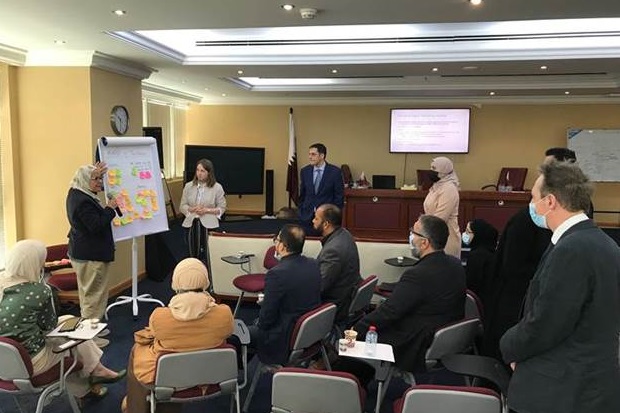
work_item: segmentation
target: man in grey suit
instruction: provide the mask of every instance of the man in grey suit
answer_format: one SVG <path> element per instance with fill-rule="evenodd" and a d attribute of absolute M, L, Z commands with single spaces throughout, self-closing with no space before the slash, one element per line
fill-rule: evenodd
<path fill-rule="evenodd" d="M 541 166 L 541 173 L 531 191 L 530 215 L 535 225 L 553 230 L 551 242 L 541 260 L 527 292 L 521 321 L 504 334 L 500 342 L 503 357 L 514 369 L 508 392 L 508 406 L 517 412 L 574 413 L 605 413 L 620 412 L 620 368 L 618 362 L 618 334 L 620 330 L 620 248 L 583 213 L 589 208 L 592 189 L 588 179 L 575 163 L 552 162 Z"/>
<path fill-rule="evenodd" d="M 334 302 L 338 308 L 335 322 L 345 321 L 355 288 L 361 281 L 358 249 L 352 236 L 347 230 L 341 227 L 342 215 L 340 208 L 332 204 L 323 204 L 316 209 L 312 227 L 322 235 L 321 243 L 322 248 L 317 258 L 322 278 L 321 293 L 322 302 Z"/>

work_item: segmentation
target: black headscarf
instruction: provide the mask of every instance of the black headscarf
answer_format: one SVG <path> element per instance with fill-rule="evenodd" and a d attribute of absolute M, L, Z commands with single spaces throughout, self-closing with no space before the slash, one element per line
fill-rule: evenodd
<path fill-rule="evenodd" d="M 470 245 L 471 249 L 484 248 L 495 252 L 498 238 L 498 232 L 495 227 L 494 227 L 486 221 L 482 219 L 475 219 L 470 221 L 469 225 L 474 235 Z"/>

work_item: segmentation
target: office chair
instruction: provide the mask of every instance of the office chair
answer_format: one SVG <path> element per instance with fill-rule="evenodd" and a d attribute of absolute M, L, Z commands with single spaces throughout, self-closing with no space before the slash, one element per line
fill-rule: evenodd
<path fill-rule="evenodd" d="M 337 308 L 333 303 L 325 303 L 316 308 L 305 313 L 297 320 L 290 338 L 289 354 L 286 366 L 290 367 L 294 366 L 298 366 L 320 353 L 325 366 L 330 370 L 331 369 L 323 341 L 329 334 L 333 326 Z M 280 366 L 268 365 L 263 364 L 260 360 L 254 375 L 243 406 L 243 412 L 247 412 L 260 377 L 263 372 L 281 367 Z"/>
<path fill-rule="evenodd" d="M 51 398 L 67 393 L 72 413 L 80 412 L 74 397 L 66 391 L 66 377 L 74 370 L 78 370 L 82 368 L 75 358 L 65 357 L 55 366 L 48 370 L 37 375 L 33 375 L 33 367 L 31 358 L 23 345 L 17 341 L 4 337 L 0 337 L 0 394 L 4 393 L 12 395 L 25 394 L 39 394 L 35 413 L 41 413 Z"/>
<path fill-rule="evenodd" d="M 204 400 L 220 396 L 229 395 L 231 400 L 231 412 L 233 405 L 236 413 L 240 413 L 240 401 L 238 379 L 237 353 L 233 345 L 225 344 L 217 348 L 197 351 L 166 354 L 160 357 L 157 362 L 155 381 L 147 398 L 150 403 L 150 412 L 155 413 L 157 403 L 163 402 L 170 403 L 184 403 Z"/>
<path fill-rule="evenodd" d="M 514 191 L 523 191 L 523 189 L 528 170 L 528 168 L 512 167 L 505 167 L 501 169 L 498 179 L 497 184 L 491 184 L 483 186 L 480 190 L 484 190 L 488 188 L 494 188 L 495 190 Z"/>
<path fill-rule="evenodd" d="M 395 401 L 393 409 L 394 413 L 499 413 L 502 408 L 502 402 L 500 396 L 492 390 L 480 387 L 454 386 L 430 385 L 414 385 L 405 391 L 402 398 Z"/>
<path fill-rule="evenodd" d="M 233 315 L 236 315 L 243 299 L 245 293 L 259 293 L 263 291 L 265 287 L 265 281 L 266 273 L 252 273 L 250 269 L 249 273 L 240 275 L 233 279 L 233 285 L 242 292 L 241 293 L 234 308 Z M 276 266 L 278 263 L 274 256 L 275 246 L 271 246 L 266 250 L 263 262 L 263 267 L 268 270 Z"/>
<path fill-rule="evenodd" d="M 298 412 L 311 413 L 363 413 L 366 393 L 357 378 L 351 374 L 346 372 L 311 370 L 287 367 L 277 371 L 273 377 L 272 396 L 272 413 L 294 413 Z"/>

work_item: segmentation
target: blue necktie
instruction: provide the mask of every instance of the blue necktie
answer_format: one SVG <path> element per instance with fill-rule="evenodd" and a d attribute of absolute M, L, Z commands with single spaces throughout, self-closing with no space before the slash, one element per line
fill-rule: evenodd
<path fill-rule="evenodd" d="M 321 181 L 321 176 L 322 170 L 320 169 L 315 170 L 316 174 L 313 185 L 314 183 L 315 194 L 318 193 L 319 186 Z"/>

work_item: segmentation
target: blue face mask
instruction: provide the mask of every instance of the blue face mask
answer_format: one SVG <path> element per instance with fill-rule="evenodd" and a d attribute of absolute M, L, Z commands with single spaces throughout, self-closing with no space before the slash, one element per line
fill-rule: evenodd
<path fill-rule="evenodd" d="M 463 233 L 462 234 L 462 241 L 465 245 L 469 245 L 471 241 L 471 238 L 469 233 L 465 232 Z"/>
<path fill-rule="evenodd" d="M 532 202 L 529 205 L 529 210 L 530 216 L 534 224 L 539 227 L 544 229 L 548 229 L 548 228 L 546 217 L 546 213 L 545 215 L 541 215 L 536 212 L 536 203 Z"/>

